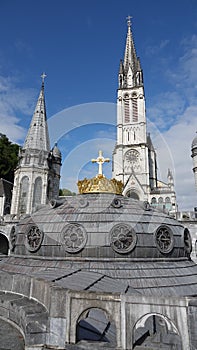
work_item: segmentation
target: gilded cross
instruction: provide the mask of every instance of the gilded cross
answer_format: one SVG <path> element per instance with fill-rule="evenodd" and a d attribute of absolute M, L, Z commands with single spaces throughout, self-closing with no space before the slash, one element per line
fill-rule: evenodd
<path fill-rule="evenodd" d="M 92 159 L 92 163 L 97 163 L 99 166 L 99 170 L 98 175 L 103 175 L 103 173 L 102 168 L 104 163 L 106 162 L 110 162 L 110 159 L 108 158 L 104 158 L 101 149 L 99 152 L 99 155 L 97 159 Z"/>

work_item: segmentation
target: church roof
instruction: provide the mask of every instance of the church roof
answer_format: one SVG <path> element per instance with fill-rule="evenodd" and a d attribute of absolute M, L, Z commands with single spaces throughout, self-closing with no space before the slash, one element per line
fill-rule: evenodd
<path fill-rule="evenodd" d="M 89 193 L 66 198 L 65 202 L 58 205 L 46 206 L 19 222 L 17 228 L 20 238 L 20 243 L 16 245 L 15 254 L 31 255 L 32 249 L 34 255 L 43 255 L 54 258 L 56 257 L 95 258 L 103 259 L 110 258 L 115 262 L 117 258 L 125 262 L 129 259 L 140 259 L 146 257 L 146 259 L 157 259 L 170 258 L 181 259 L 187 257 L 190 247 L 187 248 L 184 241 L 189 235 L 181 224 L 166 214 L 150 207 L 147 202 L 143 203 L 120 195 L 109 193 Z M 28 247 L 27 236 L 37 234 L 40 229 L 40 245 L 31 248 L 31 236 L 30 239 L 30 246 Z M 159 237 L 166 236 L 168 244 L 163 247 Z"/>
<path fill-rule="evenodd" d="M 48 129 L 47 123 L 46 110 L 45 102 L 44 89 L 44 82 L 42 82 L 42 85 L 40 93 L 37 102 L 36 106 L 31 122 L 25 142 L 23 148 L 26 149 L 34 149 L 46 151 L 50 152 L 50 145 Z"/>

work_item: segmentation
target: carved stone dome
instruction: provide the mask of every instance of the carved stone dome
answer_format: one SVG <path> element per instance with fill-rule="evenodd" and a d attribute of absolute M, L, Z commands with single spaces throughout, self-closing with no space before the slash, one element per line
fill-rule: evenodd
<path fill-rule="evenodd" d="M 119 195 L 107 193 L 84 194 L 73 197 L 68 197 L 63 203 L 54 201 L 49 205 L 35 212 L 31 217 L 27 217 L 20 221 L 17 227 L 18 232 L 16 246 L 14 251 L 16 254 L 63 258 L 76 257 L 103 259 L 157 259 L 174 258 L 179 259 L 189 256 L 191 251 L 191 239 L 188 229 L 186 229 L 178 222 L 164 213 L 151 208 L 147 202 L 141 202 Z"/>

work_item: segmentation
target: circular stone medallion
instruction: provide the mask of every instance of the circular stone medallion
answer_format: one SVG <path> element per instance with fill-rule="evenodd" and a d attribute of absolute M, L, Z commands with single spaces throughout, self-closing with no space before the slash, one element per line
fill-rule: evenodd
<path fill-rule="evenodd" d="M 171 229 L 166 226 L 160 226 L 155 233 L 155 242 L 158 249 L 163 253 L 168 253 L 173 249 L 174 243 L 173 234 L 171 230 Z"/>
<path fill-rule="evenodd" d="M 40 247 L 42 243 L 44 235 L 42 231 L 36 226 L 31 226 L 28 231 L 26 235 L 26 243 L 27 249 L 31 252 L 36 252 Z"/>
<path fill-rule="evenodd" d="M 71 223 L 67 225 L 66 225 L 63 230 L 61 236 L 62 242 L 64 246 L 66 251 L 70 253 L 76 253 L 80 251 L 85 246 L 87 239 L 87 234 L 85 230 L 82 226 L 78 224 Z"/>
<path fill-rule="evenodd" d="M 137 237 L 135 231 L 127 224 L 121 223 L 116 225 L 112 228 L 112 229 L 110 233 L 111 246 L 113 249 L 115 251 L 119 253 L 127 253 L 133 250 L 135 246 L 137 241 Z"/>

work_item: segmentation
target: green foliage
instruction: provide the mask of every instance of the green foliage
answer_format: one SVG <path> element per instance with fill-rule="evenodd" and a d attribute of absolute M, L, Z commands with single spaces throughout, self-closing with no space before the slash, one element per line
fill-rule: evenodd
<path fill-rule="evenodd" d="M 18 161 L 18 159 L 19 145 L 11 143 L 7 137 L 6 135 L 0 134 L 0 178 L 3 178 L 13 183 L 14 179 L 14 169 L 16 168 Z"/>
<path fill-rule="evenodd" d="M 59 191 L 59 195 L 62 196 L 74 196 L 77 194 L 74 192 L 72 192 L 68 189 L 62 188 L 64 189 L 60 189 Z"/>

